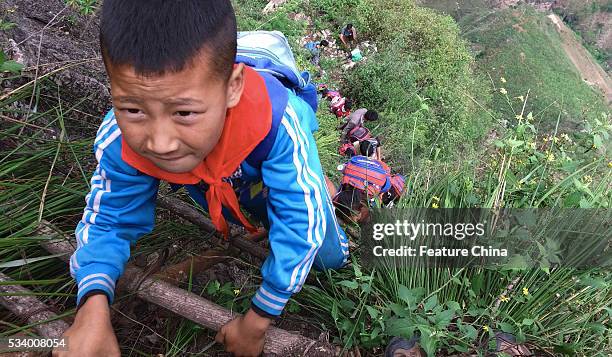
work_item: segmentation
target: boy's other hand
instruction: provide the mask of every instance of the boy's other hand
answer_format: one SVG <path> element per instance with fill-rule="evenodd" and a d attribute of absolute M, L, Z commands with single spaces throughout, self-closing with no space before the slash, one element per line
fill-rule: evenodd
<path fill-rule="evenodd" d="M 237 318 L 224 325 L 219 331 L 216 336 L 216 341 L 225 345 L 226 351 L 232 353 L 238 357 L 257 357 L 262 353 L 264 345 L 266 331 L 272 320 L 260 316 L 251 309 L 243 316 Z"/>
<path fill-rule="evenodd" d="M 119 346 L 111 324 L 110 315 L 110 310 L 107 297 L 103 294 L 90 296 L 78 311 L 73 324 L 62 336 L 67 338 L 67 350 L 63 351 L 53 350 L 52 357 L 121 357 Z"/>

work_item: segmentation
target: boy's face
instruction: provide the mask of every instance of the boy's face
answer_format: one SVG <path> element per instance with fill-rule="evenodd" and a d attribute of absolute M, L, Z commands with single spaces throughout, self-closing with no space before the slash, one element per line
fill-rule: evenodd
<path fill-rule="evenodd" d="M 243 64 L 235 66 L 229 80 L 223 80 L 218 75 L 210 73 L 210 66 L 206 54 L 200 54 L 192 63 L 179 72 L 165 74 L 161 76 L 144 77 L 136 74 L 132 66 L 115 66 L 108 63 L 107 68 L 110 79 L 113 104 L 117 121 L 124 139 L 132 150 L 151 161 L 162 170 L 174 173 L 182 173 L 191 171 L 211 152 L 220 138 L 224 125 L 227 109 L 238 105 L 243 89 Z"/>

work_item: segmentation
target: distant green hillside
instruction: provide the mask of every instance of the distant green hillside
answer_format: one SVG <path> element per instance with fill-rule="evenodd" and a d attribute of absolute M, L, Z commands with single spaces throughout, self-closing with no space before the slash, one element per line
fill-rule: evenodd
<path fill-rule="evenodd" d="M 510 101 L 514 107 L 520 109 L 520 99 L 515 97 L 525 96 L 528 90 L 531 90 L 529 105 L 526 112 L 532 111 L 536 114 L 542 112 L 540 118 L 543 124 L 553 125 L 562 109 L 562 124 L 579 123 L 585 118 L 596 116 L 609 109 L 603 101 L 600 93 L 584 82 L 562 48 L 561 40 L 552 23 L 544 14 L 538 12 L 527 6 L 522 8 L 492 11 L 487 10 L 463 17 L 460 23 L 464 36 L 473 43 L 479 71 L 489 76 L 497 91 L 507 91 Z M 510 120 L 515 117 L 504 95 L 496 95 L 492 107 Z M 506 80 L 504 84 L 502 78 Z"/>
<path fill-rule="evenodd" d="M 417 0 L 417 3 L 422 6 L 430 8 L 442 13 L 452 16 L 455 20 L 459 20 L 463 17 L 476 12 L 480 12 L 485 9 L 489 9 L 491 8 L 489 0 Z"/>

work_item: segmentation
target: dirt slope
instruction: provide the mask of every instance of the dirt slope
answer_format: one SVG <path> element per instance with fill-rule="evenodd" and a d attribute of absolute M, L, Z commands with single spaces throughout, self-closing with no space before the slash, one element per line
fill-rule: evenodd
<path fill-rule="evenodd" d="M 588 84 L 596 86 L 603 92 L 608 104 L 612 104 L 612 80 L 602 68 L 592 57 L 580 42 L 576 38 L 574 34 L 556 14 L 547 15 L 555 25 L 562 39 L 562 43 L 564 50 L 583 78 Z"/>

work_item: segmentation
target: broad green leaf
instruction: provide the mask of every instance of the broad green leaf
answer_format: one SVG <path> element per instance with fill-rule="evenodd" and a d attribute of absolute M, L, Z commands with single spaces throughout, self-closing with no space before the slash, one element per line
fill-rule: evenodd
<path fill-rule="evenodd" d="M 358 284 L 356 281 L 352 281 L 344 280 L 337 283 L 337 284 L 341 285 L 353 290 L 358 288 Z"/>
<path fill-rule="evenodd" d="M 434 336 L 433 338 L 431 332 L 428 328 L 424 327 L 419 327 L 419 329 L 421 333 L 420 342 L 421 346 L 429 356 L 434 356 L 436 349 L 437 341 Z"/>
<path fill-rule="evenodd" d="M 376 319 L 378 316 L 378 310 L 375 309 L 370 306 L 366 306 L 366 310 L 367 310 L 369 314 L 372 319 Z"/>
<path fill-rule="evenodd" d="M 466 346 L 458 345 L 453 345 L 450 347 L 456 351 L 456 352 L 460 352 L 465 353 L 469 351 L 469 350 Z"/>
<path fill-rule="evenodd" d="M 518 254 L 514 254 L 504 266 L 505 270 L 524 270 L 528 269 L 529 265 L 528 261 L 527 261 L 526 257 L 523 256 Z"/>
<path fill-rule="evenodd" d="M 470 341 L 472 341 L 476 339 L 477 335 L 477 330 L 471 325 L 466 325 L 465 328 L 465 337 Z"/>
<path fill-rule="evenodd" d="M 450 323 L 454 316 L 454 312 L 452 309 L 448 309 L 440 312 L 435 315 L 435 322 L 438 327 L 442 329 L 446 328 Z"/>
<path fill-rule="evenodd" d="M 409 311 L 403 306 L 400 305 L 395 303 L 393 303 L 389 305 L 390 308 L 396 316 L 401 317 L 405 317 L 407 316 Z"/>
<path fill-rule="evenodd" d="M 603 146 L 603 141 L 600 135 L 599 134 L 595 134 L 593 137 L 593 145 L 597 148 L 599 148 Z"/>
<path fill-rule="evenodd" d="M 502 331 L 507 333 L 514 334 L 515 332 L 515 328 L 511 324 L 503 322 L 499 323 L 499 326 Z"/>
<path fill-rule="evenodd" d="M 500 140 L 496 139 L 495 141 L 494 139 L 494 145 L 499 148 L 503 148 L 507 145 L 505 143 Z"/>
<path fill-rule="evenodd" d="M 522 325 L 526 326 L 530 326 L 532 325 L 534 321 L 533 319 L 529 319 L 525 318 L 524 320 L 523 318 Z"/>
<path fill-rule="evenodd" d="M 508 144 L 511 148 L 515 148 L 523 145 L 524 143 L 524 141 L 518 140 L 510 139 L 508 140 Z"/>
<path fill-rule="evenodd" d="M 438 300 L 437 295 L 434 295 L 427 299 L 427 300 L 424 305 L 424 310 L 427 311 L 433 310 L 438 304 Z"/>
<path fill-rule="evenodd" d="M 386 333 L 391 336 L 399 336 L 409 339 L 414 333 L 415 327 L 413 321 L 407 318 L 395 319 L 397 318 L 392 318 L 387 324 Z"/>
<path fill-rule="evenodd" d="M 461 309 L 461 307 L 459 303 L 455 301 L 449 301 L 445 304 L 449 307 L 448 308 L 454 311 L 460 311 Z"/>
<path fill-rule="evenodd" d="M 422 298 L 425 293 L 425 288 L 419 288 L 409 289 L 405 286 L 399 283 L 398 292 L 398 296 L 402 301 L 406 302 L 411 310 L 415 309 L 417 304 Z"/>
<path fill-rule="evenodd" d="M 0 72 L 7 72 L 18 73 L 23 69 L 23 65 L 14 61 L 7 61 L 0 64 Z"/>
<path fill-rule="evenodd" d="M 339 313 L 338 310 L 338 305 L 336 301 L 333 301 L 331 311 L 331 316 L 335 322 L 336 320 L 337 322 Z"/>

